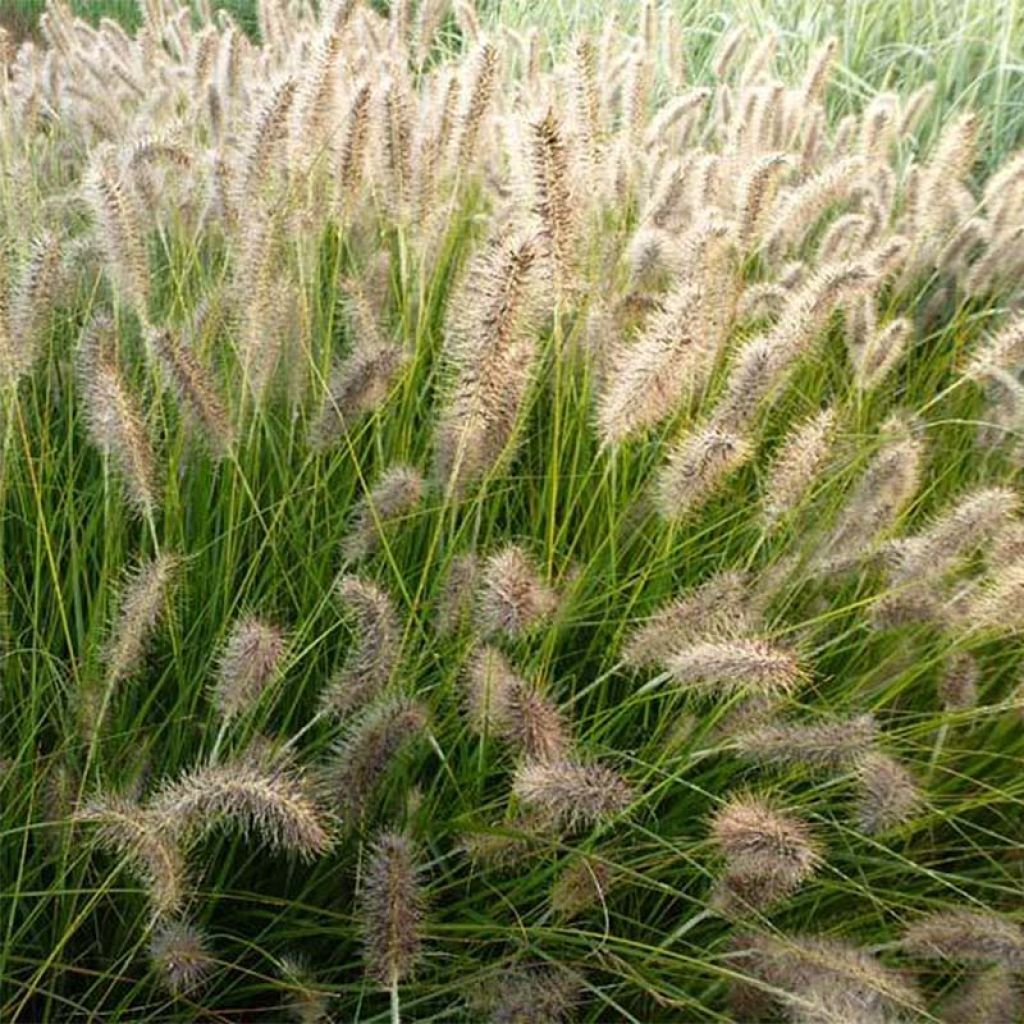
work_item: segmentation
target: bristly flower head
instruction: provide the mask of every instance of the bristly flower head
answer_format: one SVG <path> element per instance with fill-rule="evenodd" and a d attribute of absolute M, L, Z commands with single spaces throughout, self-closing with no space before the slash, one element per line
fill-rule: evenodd
<path fill-rule="evenodd" d="M 524 762 L 517 771 L 513 783 L 513 793 L 527 807 L 535 811 L 542 821 L 552 828 L 576 831 L 626 811 L 635 799 L 635 790 L 618 772 L 603 764 L 563 760 L 552 762 Z"/>
<path fill-rule="evenodd" d="M 376 704 L 371 704 L 352 722 L 325 769 L 322 781 L 325 800 L 337 807 L 344 821 L 348 822 L 365 812 L 371 797 L 397 759 L 407 747 L 424 734 L 428 719 L 426 709 L 418 701 L 398 697 Z"/>
<path fill-rule="evenodd" d="M 964 909 L 937 912 L 911 925 L 904 934 L 902 945 L 909 954 L 929 958 L 941 958 L 963 963 L 988 964 L 1001 964 L 1018 972 L 1024 969 L 1024 927 L 1007 917 L 989 912 Z"/>
<path fill-rule="evenodd" d="M 796 657 L 792 652 L 758 639 L 696 641 L 675 652 L 665 660 L 671 676 L 683 689 L 696 695 L 727 698 L 739 693 L 770 695 L 782 695 L 793 692 L 805 676 Z"/>
<path fill-rule="evenodd" d="M 862 756 L 857 762 L 856 771 L 858 792 L 857 817 L 860 827 L 869 834 L 876 834 L 909 821 L 922 808 L 923 798 L 916 781 L 910 771 L 893 757 L 878 751 L 872 751 Z"/>
<path fill-rule="evenodd" d="M 540 576 L 534 564 L 523 548 L 516 545 L 509 545 L 488 558 L 483 568 L 477 594 L 476 617 L 478 625 L 487 636 L 520 637 L 554 614 L 558 605 L 558 596 Z"/>
<path fill-rule="evenodd" d="M 225 720 L 230 720 L 254 707 L 261 695 L 272 682 L 280 669 L 286 647 L 285 637 L 281 630 L 255 616 L 245 616 L 232 626 L 220 656 L 214 693 L 214 699 L 220 714 Z"/>
<path fill-rule="evenodd" d="M 575 858 L 561 873 L 552 887 L 549 898 L 551 909 L 563 920 L 571 920 L 595 905 L 603 903 L 613 881 L 612 872 L 606 863 L 591 857 L 581 855 Z"/>
<path fill-rule="evenodd" d="M 372 553 L 380 544 L 385 531 L 391 525 L 410 515 L 421 500 L 423 489 L 423 479 L 415 468 L 404 465 L 392 465 L 387 469 L 365 497 L 359 502 L 354 510 L 350 530 L 342 545 L 342 555 L 347 562 L 357 561 Z"/>
<path fill-rule="evenodd" d="M 362 882 L 359 899 L 360 915 L 364 936 L 364 958 L 368 974 L 383 987 L 390 988 L 409 977 L 421 954 L 422 930 L 425 902 L 411 840 L 402 833 L 386 831 L 377 837 L 371 849 Z"/>
<path fill-rule="evenodd" d="M 534 967 L 516 968 L 503 972 L 496 984 L 490 984 L 473 1001 L 474 1007 L 486 1011 L 488 1024 L 565 1024 L 581 996 L 581 986 L 579 978 L 562 967 Z"/>
<path fill-rule="evenodd" d="M 718 898 L 718 904 L 761 907 L 787 895 L 814 874 L 822 862 L 822 848 L 807 825 L 799 820 L 776 810 L 763 799 L 752 795 L 741 795 L 732 798 L 714 814 L 711 831 L 714 841 L 725 860 L 726 872 Z"/>
<path fill-rule="evenodd" d="M 164 985 L 174 994 L 193 992 L 214 968 L 216 961 L 209 951 L 207 936 L 195 926 L 184 920 L 174 920 L 157 925 L 150 939 L 149 956 Z"/>
<path fill-rule="evenodd" d="M 1024 1014 L 1024 994 L 1014 972 L 1003 965 L 996 965 L 968 978 L 941 1007 L 941 1018 L 944 1024 L 976 1024 L 983 1021 L 987 1024 L 1018 1024 Z"/>
<path fill-rule="evenodd" d="M 398 660 L 401 638 L 399 622 L 390 598 L 377 584 L 353 575 L 340 576 L 334 587 L 338 600 L 351 617 L 355 634 L 355 641 L 342 666 L 331 679 L 321 697 L 321 707 L 335 716 L 342 717 L 365 705 L 382 693 L 391 679 Z"/>
<path fill-rule="evenodd" d="M 180 910 L 186 895 L 186 874 L 184 857 L 177 841 L 164 830 L 162 817 L 124 797 L 102 794 L 90 801 L 74 815 L 75 820 L 95 825 L 95 841 L 101 847 L 120 857 L 126 867 L 142 884 L 149 898 L 154 918 L 171 917 Z"/>
<path fill-rule="evenodd" d="M 738 735 L 734 741 L 740 752 L 751 759 L 764 763 L 784 765 L 804 765 L 821 769 L 836 769 L 855 761 L 870 750 L 877 737 L 877 726 L 872 715 L 858 715 L 850 718 L 798 724 L 771 722 Z"/>
<path fill-rule="evenodd" d="M 239 757 L 231 761 L 206 765 L 185 774 L 176 782 L 166 783 L 154 796 L 150 807 L 168 834 L 189 839 L 219 827 L 235 827 L 256 837 L 273 849 L 293 852 L 306 861 L 324 855 L 333 842 L 327 817 L 312 796 L 301 773 L 284 762 L 254 754 Z"/>

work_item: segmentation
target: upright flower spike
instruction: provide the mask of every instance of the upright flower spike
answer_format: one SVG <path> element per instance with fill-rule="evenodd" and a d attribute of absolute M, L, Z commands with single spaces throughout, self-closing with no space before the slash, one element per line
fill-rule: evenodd
<path fill-rule="evenodd" d="M 122 475 L 131 504 L 146 516 L 152 516 L 158 505 L 155 459 L 140 405 L 125 381 L 108 338 L 114 328 L 102 320 L 93 324 L 83 337 L 77 355 L 78 380 L 83 393 L 87 429 L 91 440 L 104 455 L 111 459 Z"/>
<path fill-rule="evenodd" d="M 420 873 L 410 838 L 398 832 L 385 831 L 376 838 L 370 850 L 359 896 L 359 911 L 364 937 L 364 956 L 367 972 L 373 980 L 386 989 L 392 989 L 409 978 L 421 954 L 423 921 L 425 910 L 425 897 L 419 877 Z"/>
<path fill-rule="evenodd" d="M 821 476 L 832 450 L 832 442 L 836 426 L 836 412 L 828 408 L 802 422 L 785 440 L 770 467 L 763 498 L 764 515 L 769 524 L 773 524 L 796 508 Z"/>
<path fill-rule="evenodd" d="M 219 659 L 213 698 L 220 714 L 226 722 L 253 708 L 266 688 L 272 683 L 280 669 L 286 648 L 286 638 L 279 628 L 252 615 L 239 619 L 230 630 Z"/>
<path fill-rule="evenodd" d="M 435 470 L 446 492 L 460 497 L 472 484 L 476 484 L 511 454 L 514 434 L 533 373 L 537 355 L 535 337 L 543 310 L 545 262 L 536 236 L 512 233 L 496 237 L 474 260 L 456 296 L 451 301 L 446 321 L 445 354 L 451 373 L 435 435 Z"/>

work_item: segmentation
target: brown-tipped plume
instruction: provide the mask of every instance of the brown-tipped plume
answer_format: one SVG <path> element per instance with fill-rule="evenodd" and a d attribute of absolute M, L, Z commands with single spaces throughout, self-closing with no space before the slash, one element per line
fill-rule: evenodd
<path fill-rule="evenodd" d="M 744 437 L 712 424 L 687 437 L 673 447 L 657 478 L 657 506 L 662 517 L 671 521 L 678 520 L 702 506 L 725 482 L 738 469 L 748 461 L 753 454 L 753 447 Z"/>
<path fill-rule="evenodd" d="M 782 765 L 804 765 L 814 768 L 832 770 L 840 768 L 857 760 L 870 750 L 877 737 L 877 726 L 872 715 L 860 715 L 847 719 L 802 725 L 782 723 L 771 723 L 738 735 L 735 740 L 736 748 L 748 758 L 763 763 Z"/>
<path fill-rule="evenodd" d="M 786 896 L 814 874 L 822 862 L 822 848 L 806 823 L 776 810 L 763 799 L 752 795 L 741 795 L 731 799 L 714 814 L 711 830 L 712 837 L 726 863 L 726 874 L 716 895 L 716 903 L 724 910 L 760 908 Z"/>
<path fill-rule="evenodd" d="M 911 772 L 895 758 L 880 752 L 870 752 L 859 759 L 856 768 L 858 795 L 856 812 L 859 825 L 867 834 L 877 834 L 908 821 L 921 809 L 923 802 L 922 794 Z"/>
<path fill-rule="evenodd" d="M 5 355 L 6 365 L 2 367 L 7 384 L 14 385 L 31 370 L 36 360 L 44 333 L 51 321 L 60 278 L 60 242 L 55 234 L 46 233 L 33 240 L 30 256 L 17 280 L 10 312 L 9 324 L 11 343 Z"/>
<path fill-rule="evenodd" d="M 527 759 L 541 762 L 556 761 L 566 756 L 572 744 L 560 711 L 544 694 L 517 674 L 501 651 L 492 646 L 484 646 L 473 652 L 466 674 L 466 701 L 470 727 L 478 734 L 499 736 L 517 748 Z"/>
<path fill-rule="evenodd" d="M 359 501 L 353 512 L 349 533 L 342 543 L 342 556 L 348 562 L 360 560 L 374 551 L 381 542 L 384 532 L 396 523 L 410 516 L 421 500 L 424 484 L 421 475 L 414 467 L 397 464 L 387 468 L 365 497 Z"/>
<path fill-rule="evenodd" d="M 899 582 L 941 575 L 965 556 L 978 549 L 1012 522 L 1020 506 L 1020 497 L 1014 489 L 1007 487 L 988 487 L 970 492 L 937 518 L 922 532 L 899 542 L 890 561 L 893 578 Z"/>
<path fill-rule="evenodd" d="M 230 720 L 252 709 L 279 672 L 286 648 L 286 639 L 280 628 L 253 616 L 246 616 L 234 624 L 229 632 L 219 659 L 213 698 L 219 713 L 224 720 Z"/>
<path fill-rule="evenodd" d="M 249 201 L 263 189 L 272 173 L 279 152 L 287 139 L 289 120 L 296 95 L 298 83 L 294 78 L 286 78 L 270 91 L 255 114 L 244 152 L 244 173 L 239 200 L 243 203 Z"/>
<path fill-rule="evenodd" d="M 213 456 L 222 457 L 229 455 L 233 441 L 233 430 L 226 408 L 211 379 L 194 352 L 168 329 L 151 329 L 148 333 L 148 341 L 177 395 L 179 401 L 200 431 Z"/>
<path fill-rule="evenodd" d="M 425 708 L 418 702 L 399 697 L 383 704 L 371 705 L 350 726 L 325 769 L 323 779 L 324 797 L 338 808 L 344 820 L 351 820 L 363 814 L 374 792 L 401 753 L 425 732 L 428 720 Z"/>
<path fill-rule="evenodd" d="M 755 632 L 760 624 L 756 610 L 749 600 L 749 582 L 744 572 L 731 570 L 719 573 L 685 594 L 660 608 L 642 625 L 633 632 L 624 647 L 622 658 L 630 666 L 639 668 L 664 664 L 671 655 L 684 649 L 695 640 L 718 638 L 726 639 L 739 638 Z"/>
<path fill-rule="evenodd" d="M 117 682 L 134 672 L 140 664 L 150 637 L 165 611 L 169 588 L 180 562 L 175 555 L 165 554 L 155 559 L 139 565 L 128 578 L 121 595 L 118 614 L 112 625 L 104 653 L 108 679 Z"/>
<path fill-rule="evenodd" d="M 523 401 L 532 378 L 537 353 L 534 336 L 543 311 L 544 267 L 536 237 L 499 235 L 472 263 L 458 295 L 452 299 L 446 324 L 445 352 L 453 375 L 437 428 L 435 447 L 435 468 L 446 489 L 459 496 L 509 456 Z"/>
<path fill-rule="evenodd" d="M 703 384 L 717 351 L 716 340 L 708 329 L 700 287 L 686 281 L 668 297 L 637 340 L 615 348 L 605 388 L 599 399 L 597 414 L 599 432 L 605 444 L 616 444 L 654 425 L 683 408 L 687 399 Z"/>
<path fill-rule="evenodd" d="M 465 174 L 471 171 L 476 158 L 477 140 L 489 109 L 499 71 L 499 52 L 492 43 L 485 40 L 479 45 L 472 61 L 469 86 L 465 93 L 465 103 L 460 116 L 454 148 L 456 169 Z"/>
<path fill-rule="evenodd" d="M 1024 928 L 1015 921 L 995 913 L 960 909 L 936 912 L 908 927 L 902 939 L 902 948 L 911 955 L 928 958 L 940 958 L 962 963 L 999 964 L 1016 971 L 1024 970 Z"/>
<path fill-rule="evenodd" d="M 755 695 L 782 695 L 792 692 L 805 678 L 795 653 L 775 646 L 764 640 L 739 638 L 731 640 L 714 640 L 694 642 L 674 652 L 666 661 L 671 677 L 686 691 L 698 696 L 721 697 L 725 698 L 744 693 Z"/>
<path fill-rule="evenodd" d="M 549 107 L 544 116 L 530 124 L 530 156 L 535 197 L 534 212 L 543 226 L 544 237 L 549 247 L 556 273 L 560 294 L 570 291 L 574 285 L 578 259 L 577 250 L 578 238 L 575 209 L 570 191 L 569 168 L 561 125 L 553 107 Z"/>
<path fill-rule="evenodd" d="M 155 475 L 155 460 L 139 404 L 131 393 L 122 375 L 113 350 L 104 336 L 108 336 L 113 328 L 99 321 L 84 335 L 77 354 L 78 381 L 83 392 L 86 421 L 89 437 L 105 456 L 113 460 L 123 477 L 130 501 L 140 511 L 147 516 L 152 514 L 158 503 Z"/>
<path fill-rule="evenodd" d="M 892 435 L 869 465 L 821 550 L 820 558 L 826 567 L 843 568 L 857 562 L 882 531 L 891 526 L 917 491 L 923 457 L 923 443 L 915 436 L 911 423 L 896 417 L 882 426 L 882 433 Z"/>
<path fill-rule="evenodd" d="M 903 356 L 907 344 L 912 334 L 912 322 L 906 318 L 897 318 L 876 331 L 870 336 L 857 358 L 854 377 L 855 385 L 862 390 L 870 390 L 880 385 L 891 370 Z"/>
<path fill-rule="evenodd" d="M 74 820 L 95 826 L 94 838 L 97 844 L 122 859 L 124 865 L 140 882 L 146 891 L 154 916 L 160 918 L 173 916 L 183 904 L 186 893 L 186 875 L 184 858 L 177 843 L 165 830 L 160 816 L 128 799 L 113 795 L 96 797 L 74 814 Z"/>
<path fill-rule="evenodd" d="M 301 773 L 285 763 L 254 755 L 244 755 L 229 762 L 202 766 L 184 774 L 179 780 L 165 784 L 154 796 L 150 807 L 168 834 L 192 838 L 219 827 L 236 827 L 264 842 L 273 849 L 295 853 L 304 860 L 312 860 L 326 853 L 333 842 L 325 815 L 314 800 Z"/>
<path fill-rule="evenodd" d="M 132 192 L 118 176 L 114 156 L 110 149 L 101 148 L 95 155 L 86 180 L 86 192 L 92 204 L 97 221 L 99 238 L 105 253 L 110 276 L 127 303 L 133 307 L 141 319 L 145 321 L 150 291 L 150 275 L 141 215 Z"/>
<path fill-rule="evenodd" d="M 397 616 L 389 596 L 376 584 L 352 575 L 342 575 L 335 584 L 335 591 L 339 601 L 352 618 L 355 642 L 339 671 L 332 677 L 321 697 L 321 708 L 340 718 L 375 699 L 385 688 L 391 679 L 400 653 L 401 631 Z"/>
<path fill-rule="evenodd" d="M 513 784 L 513 793 L 526 806 L 536 812 L 544 823 L 553 828 L 575 831 L 624 812 L 635 799 L 635 791 L 623 777 L 606 765 L 563 760 L 554 762 L 526 762 L 517 769 Z"/>
<path fill-rule="evenodd" d="M 518 545 L 509 545 L 488 558 L 482 570 L 476 600 L 475 620 L 487 636 L 521 637 L 552 616 L 558 608 L 558 596 L 540 576 L 530 556 Z"/>
<path fill-rule="evenodd" d="M 212 971 L 217 963 L 210 952 L 207 936 L 194 925 L 184 920 L 173 920 L 158 925 L 151 936 L 149 946 L 149 958 L 163 985 L 173 994 L 185 994 L 195 991 Z"/>
<path fill-rule="evenodd" d="M 836 422 L 836 412 L 831 409 L 825 409 L 801 423 L 785 440 L 770 468 L 763 501 L 765 517 L 770 523 L 778 520 L 799 505 L 819 477 L 830 455 Z"/>
<path fill-rule="evenodd" d="M 323 408 L 320 415 L 311 428 L 311 438 L 318 447 L 325 447 L 337 443 L 355 420 L 381 406 L 388 397 L 405 362 L 405 357 L 401 349 L 391 344 L 375 345 L 357 345 L 352 353 L 336 365 L 329 380 Z"/>
<path fill-rule="evenodd" d="M 372 90 L 370 83 L 364 82 L 356 88 L 351 99 L 342 132 L 337 161 L 337 199 L 339 211 L 343 217 L 351 211 L 362 184 L 369 133 Z"/>
<path fill-rule="evenodd" d="M 420 873 L 410 839 L 398 831 L 385 831 L 376 838 L 370 850 L 359 894 L 359 913 L 364 937 L 364 959 L 368 975 L 383 987 L 392 988 L 410 976 L 421 953 L 423 919 L 425 910 L 425 897 L 418 877 Z"/>

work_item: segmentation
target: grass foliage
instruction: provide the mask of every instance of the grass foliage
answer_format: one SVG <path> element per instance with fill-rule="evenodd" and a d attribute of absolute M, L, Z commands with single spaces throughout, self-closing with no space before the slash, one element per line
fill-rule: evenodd
<path fill-rule="evenodd" d="M 745 33 L 698 9 L 686 25 L 651 3 L 619 25 L 552 8 L 552 40 L 525 28 L 526 5 L 478 14 L 466 1 L 378 9 L 354 1 L 261 3 L 253 26 L 156 0 L 133 9 L 131 31 L 50 4 L 31 43 L 0 47 L 0 531 L 0 1019 L 16 1021 L 339 1021 L 1018 1021 L 1024 949 L 1021 891 L 1024 521 L 1021 517 L 1024 175 L 1011 48 L 1019 38 L 1013 4 L 938 9 L 917 52 L 899 50 L 908 5 L 824 24 L 797 5 L 761 10 Z"/>

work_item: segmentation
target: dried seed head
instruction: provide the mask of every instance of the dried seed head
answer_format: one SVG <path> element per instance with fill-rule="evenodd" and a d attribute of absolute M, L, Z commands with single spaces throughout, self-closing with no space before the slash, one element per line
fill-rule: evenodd
<path fill-rule="evenodd" d="M 479 568 L 476 555 L 470 552 L 453 557 L 449 565 L 442 591 L 438 599 L 438 615 L 437 630 L 442 635 L 447 635 L 456 631 L 469 620 L 472 612 Z"/>
<path fill-rule="evenodd" d="M 977 964 L 998 964 L 1018 972 L 1024 969 L 1024 928 L 1015 921 L 995 913 L 958 909 L 937 912 L 920 920 L 906 929 L 902 941 L 902 948 L 909 954 L 920 957 L 947 959 L 955 962 Z"/>
<path fill-rule="evenodd" d="M 738 638 L 730 640 L 714 640 L 693 642 L 675 651 L 666 661 L 671 677 L 687 691 L 696 695 L 727 698 L 741 693 L 772 696 L 790 693 L 802 682 L 804 674 L 794 653 L 775 646 L 763 640 Z"/>
<path fill-rule="evenodd" d="M 616 771 L 602 764 L 563 760 L 554 762 L 524 762 L 517 770 L 513 784 L 513 792 L 522 803 L 536 813 L 546 827 L 575 831 L 624 812 L 635 798 L 635 791 Z"/>
<path fill-rule="evenodd" d="M 378 836 L 370 851 L 359 896 L 359 909 L 364 938 L 364 959 L 368 974 L 383 987 L 389 988 L 408 978 L 421 954 L 422 930 L 425 902 L 411 841 L 402 833 L 387 831 Z"/>
<path fill-rule="evenodd" d="M 370 491 L 354 508 L 350 530 L 342 545 L 342 554 L 346 561 L 351 562 L 364 558 L 376 549 L 387 529 L 403 519 L 410 517 L 421 499 L 423 490 L 423 479 L 417 470 L 410 466 L 396 464 L 387 468 Z"/>
<path fill-rule="evenodd" d="M 119 681 L 134 672 L 140 664 L 150 637 L 165 611 L 169 588 L 179 565 L 178 557 L 170 554 L 165 554 L 139 565 L 128 578 L 122 592 L 117 616 L 112 626 L 104 652 L 108 680 Z"/>
<path fill-rule="evenodd" d="M 512 231 L 497 234 L 471 264 L 457 295 L 451 300 L 446 321 L 445 353 L 451 370 L 451 379 L 436 431 L 435 448 L 435 471 L 449 493 L 460 497 L 469 486 L 481 480 L 511 454 L 516 428 L 538 356 L 534 337 L 545 309 L 545 261 L 537 238 Z"/>
<path fill-rule="evenodd" d="M 372 796 L 403 751 L 424 734 L 428 720 L 426 710 L 417 702 L 403 698 L 369 706 L 351 725 L 336 749 L 323 775 L 324 798 L 337 807 L 343 819 L 351 821 L 364 813 Z"/>
<path fill-rule="evenodd" d="M 280 963 L 282 979 L 287 986 L 285 1009 L 290 1019 L 299 1024 L 322 1024 L 331 1020 L 329 1012 L 330 994 L 318 988 L 315 976 L 309 965 L 304 958 L 289 955 L 281 958 Z"/>
<path fill-rule="evenodd" d="M 839 1024 L 850 1021 L 878 1024 L 894 1024 L 898 1021 L 918 1018 L 923 1012 L 922 998 L 912 983 L 899 972 L 886 967 L 869 953 L 847 942 L 819 937 L 773 937 L 757 935 L 746 937 L 739 958 L 740 967 L 765 984 L 773 997 L 781 1003 L 788 1019 L 801 1024 Z"/>
<path fill-rule="evenodd" d="M 348 612 L 353 622 L 355 642 L 341 668 L 336 672 L 321 695 L 321 708 L 340 718 L 368 703 L 381 693 L 392 678 L 400 654 L 401 632 L 396 612 L 388 595 L 376 584 L 352 575 L 341 575 L 334 586 L 340 603 Z"/>
<path fill-rule="evenodd" d="M 569 165 L 563 138 L 563 130 L 553 107 L 549 107 L 545 115 L 529 125 L 530 141 L 529 158 L 532 170 L 535 199 L 533 211 L 542 224 L 544 237 L 553 259 L 559 290 L 563 293 L 574 286 L 577 267 L 578 225 L 570 185 Z"/>
<path fill-rule="evenodd" d="M 860 715 L 851 718 L 803 725 L 780 723 L 769 723 L 736 736 L 735 743 L 739 751 L 750 759 L 763 763 L 782 765 L 805 765 L 812 768 L 834 770 L 842 767 L 858 759 L 870 750 L 877 737 L 877 726 L 872 715 Z"/>
<path fill-rule="evenodd" d="M 186 890 L 186 869 L 184 857 L 177 843 L 162 827 L 163 822 L 160 816 L 130 800 L 114 795 L 101 796 L 90 801 L 73 816 L 74 820 L 95 825 L 94 840 L 98 845 L 121 858 L 124 865 L 140 882 L 146 891 L 155 918 L 171 917 L 183 906 Z"/>
<path fill-rule="evenodd" d="M 154 457 L 140 406 L 124 380 L 110 341 L 112 325 L 94 322 L 84 336 L 77 354 L 77 377 L 83 393 L 86 424 L 90 438 L 105 456 L 112 459 L 123 476 L 130 500 L 135 507 L 146 515 L 151 515 L 158 503 Z"/>
<path fill-rule="evenodd" d="M 831 452 L 836 416 L 834 409 L 826 409 L 802 422 L 786 439 L 771 465 L 763 499 L 765 518 L 771 523 L 776 521 L 799 505 L 809 490 L 820 477 Z"/>
<path fill-rule="evenodd" d="M 729 570 L 717 574 L 687 593 L 663 606 L 632 634 L 625 646 L 622 657 L 627 664 L 634 667 L 644 667 L 663 664 L 669 656 L 696 640 L 719 638 L 726 639 L 737 638 L 754 632 L 759 624 L 757 614 L 748 601 L 748 580 L 744 572 Z"/>
<path fill-rule="evenodd" d="M 815 873 L 822 862 L 822 849 L 808 826 L 802 821 L 777 811 L 760 797 L 741 795 L 731 799 L 714 814 L 711 830 L 712 837 L 726 863 L 726 874 L 718 898 L 718 904 L 762 907 L 790 893 Z"/>
<path fill-rule="evenodd" d="M 311 427 L 311 440 L 317 447 L 326 447 L 337 443 L 357 419 L 382 405 L 390 392 L 405 362 L 405 356 L 401 349 L 391 344 L 358 346 L 334 368 L 331 375 L 323 408 L 319 418 Z"/>
<path fill-rule="evenodd" d="M 483 567 L 476 597 L 476 621 L 486 636 L 521 637 L 552 616 L 558 608 L 558 596 L 540 576 L 532 560 L 522 547 L 509 545 L 487 558 Z"/>
<path fill-rule="evenodd" d="M 234 440 L 234 433 L 227 410 L 210 377 L 195 353 L 168 329 L 151 329 L 148 333 L 148 342 L 177 393 L 178 399 L 200 430 L 212 454 L 223 458 L 229 454 Z"/>
<path fill-rule="evenodd" d="M 880 752 L 870 752 L 860 758 L 856 769 L 858 793 L 857 806 L 857 817 L 860 827 L 868 834 L 877 834 L 908 821 L 921 809 L 923 798 L 915 779 L 909 770 L 893 757 Z"/>
<path fill-rule="evenodd" d="M 232 626 L 220 655 L 214 692 L 214 701 L 221 716 L 227 721 L 254 708 L 261 695 L 274 680 L 281 666 L 286 648 L 285 636 L 279 628 L 253 616 L 245 616 Z"/>
<path fill-rule="evenodd" d="M 675 521 L 700 508 L 724 483 L 731 475 L 752 457 L 754 449 L 750 442 L 744 437 L 715 425 L 709 425 L 679 442 L 669 452 L 668 460 L 659 472 L 657 480 L 657 503 L 659 512 L 666 520 Z"/>
<path fill-rule="evenodd" d="M 507 872 L 521 869 L 525 865 L 536 862 L 537 857 L 549 847 L 554 837 L 550 831 L 545 829 L 535 816 L 522 815 L 517 818 L 503 824 L 496 830 L 465 833 L 460 837 L 459 846 L 474 864 L 499 872 Z"/>
<path fill-rule="evenodd" d="M 297 853 L 303 860 L 312 860 L 324 854 L 332 844 L 327 817 L 313 798 L 302 774 L 287 764 L 251 753 L 223 763 L 208 764 L 186 773 L 176 781 L 164 784 L 151 801 L 151 809 L 169 834 L 186 837 L 201 835 L 215 828 L 240 828 L 245 834 L 252 834 L 273 849 Z"/>
<path fill-rule="evenodd" d="M 175 994 L 193 992 L 214 969 L 216 962 L 209 950 L 207 936 L 195 926 L 184 920 L 173 920 L 157 925 L 151 937 L 149 947 L 150 959 L 162 982 L 169 991 Z"/>

